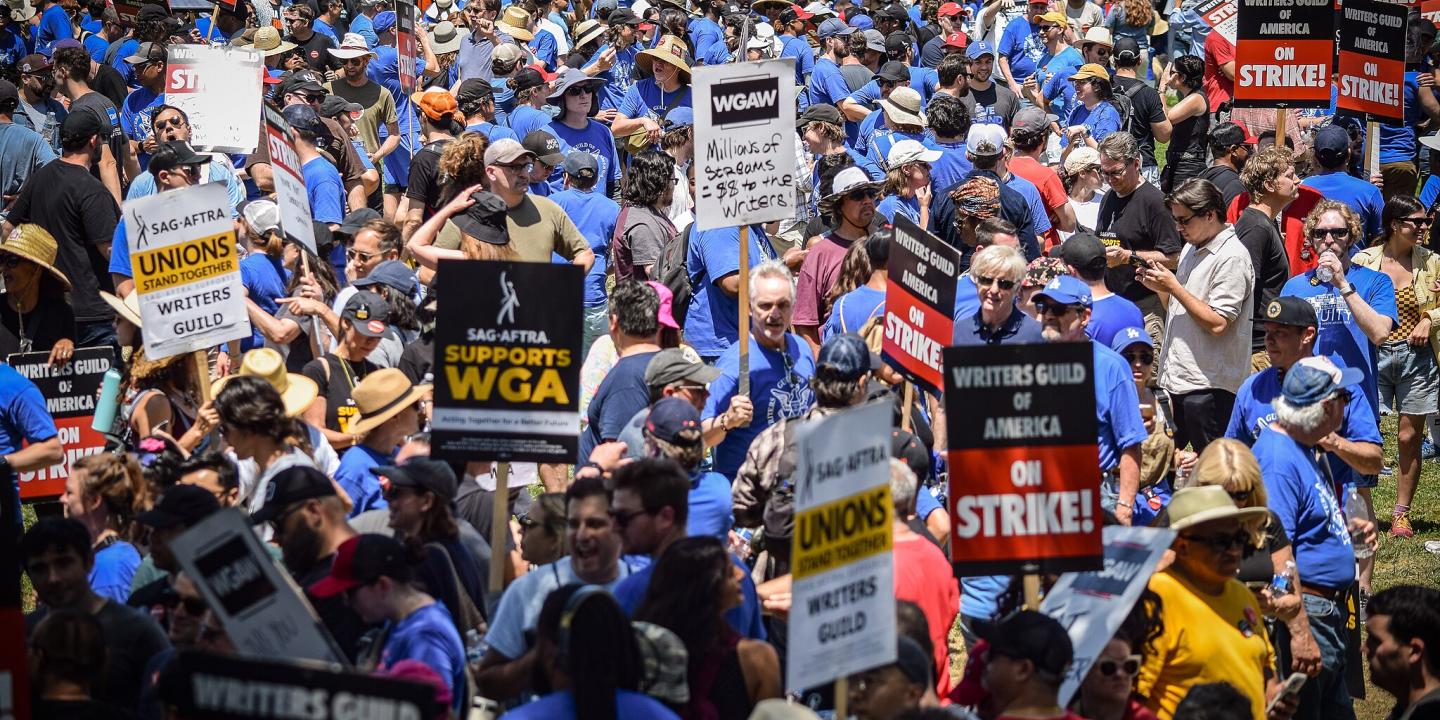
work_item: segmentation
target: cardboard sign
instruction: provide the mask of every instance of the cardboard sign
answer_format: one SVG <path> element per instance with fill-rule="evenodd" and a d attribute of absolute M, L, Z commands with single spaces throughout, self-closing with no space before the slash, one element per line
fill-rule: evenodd
<path fill-rule="evenodd" d="M 1234 104 L 1238 107 L 1306 107 L 1329 108 L 1331 94 L 1331 67 L 1334 50 L 1333 15 L 1330 11 L 1333 0 L 1240 0 L 1235 67 Z"/>
<path fill-rule="evenodd" d="M 774 60 L 695 67 L 692 88 L 695 114 L 696 226 L 699 231 L 793 218 L 796 209 L 794 132 L 796 112 L 793 57 Z"/>
<path fill-rule="evenodd" d="M 1040 609 L 1066 627 L 1074 648 L 1074 659 L 1060 689 L 1059 704 L 1066 707 L 1092 665 L 1129 613 L 1150 579 L 1158 562 L 1175 537 L 1175 531 L 1167 528 L 1108 526 L 1103 529 L 1104 549 L 1103 570 L 1063 574 L 1045 596 Z"/>
<path fill-rule="evenodd" d="M 1213 31 L 1218 32 L 1233 45 L 1237 42 L 1237 21 L 1238 9 L 1237 0 L 1203 0 L 1195 9 L 1196 13 L 1211 27 Z"/>
<path fill-rule="evenodd" d="M 186 574 L 194 580 L 241 655 L 264 658 L 296 658 L 343 664 L 346 660 L 299 589 L 263 548 L 246 515 L 233 508 L 217 512 L 184 532 L 170 543 L 176 558 Z"/>
<path fill-rule="evenodd" d="M 787 688 L 803 690 L 896 660 L 896 625 L 892 552 L 894 515 L 889 483 L 891 404 L 878 401 L 804 423 L 796 430 L 795 519 L 791 567 L 793 576 L 789 639 Z"/>
<path fill-rule="evenodd" d="M 262 55 L 253 49 L 202 45 L 170 45 L 167 52 L 165 102 L 185 111 L 192 129 L 191 143 L 194 147 L 214 152 L 249 154 L 256 149 L 259 136 L 252 112 L 246 109 L 260 107 L 262 102 Z"/>
<path fill-rule="evenodd" d="M 954 323 L 953 316 L 959 255 L 955 249 L 897 213 L 890 249 L 885 304 L 883 358 L 911 381 L 937 393 L 942 386 L 942 349 L 952 344 Z"/>
<path fill-rule="evenodd" d="M 301 165 L 295 148 L 293 131 L 280 113 L 267 106 L 265 112 L 267 140 L 282 229 L 291 240 L 301 243 L 313 254 L 318 254 L 308 196 L 301 172 Z"/>
<path fill-rule="evenodd" d="M 147 357 L 153 360 L 216 346 L 227 341 L 249 337 L 251 331 L 239 269 L 237 244 L 226 187 L 219 182 L 173 190 L 124 202 L 123 210 L 133 274 L 142 317 L 144 345 Z"/>
<path fill-rule="evenodd" d="M 432 419 L 432 455 L 453 460 L 502 460 L 526 462 L 574 463 L 578 449 L 582 321 L 581 317 L 583 269 L 573 265 L 517 262 L 448 261 L 440 263 L 437 280 L 442 298 L 435 332 L 434 407 Z"/>
<path fill-rule="evenodd" d="M 105 373 L 114 365 L 114 350 L 108 347 L 75 349 L 70 362 L 58 367 L 50 366 L 48 352 L 18 353 L 9 356 L 7 362 L 20 374 L 35 384 L 45 399 L 47 410 L 54 420 L 65 454 L 62 462 L 49 468 L 19 474 L 21 500 L 28 500 L 57 497 L 63 494 L 71 465 L 80 458 L 102 452 L 106 443 L 105 435 L 90 428 L 99 392 Z"/>
<path fill-rule="evenodd" d="M 1346 0 L 1342 9 L 1343 18 L 1340 33 L 1338 106 L 1339 110 L 1368 115 L 1371 120 L 1399 123 L 1404 119 L 1403 94 L 1407 6 L 1372 0 Z"/>
<path fill-rule="evenodd" d="M 957 575 L 1044 573 L 1091 570 L 1101 568 L 1101 513 L 1098 496 L 1097 427 L 1092 344 L 1084 342 L 947 348 L 944 352 L 946 421 L 949 441 L 951 548 Z"/>
<path fill-rule="evenodd" d="M 434 690 L 429 685 L 355 672 L 336 671 L 309 663 L 284 661 L 274 658 L 259 660 L 188 651 L 181 653 L 167 672 L 180 671 L 179 683 L 162 687 L 163 703 L 175 706 L 180 716 L 221 720 L 244 720 L 278 718 L 304 718 L 308 720 L 418 720 L 435 717 Z"/>
<path fill-rule="evenodd" d="M 415 20 L 415 4 L 406 0 L 397 0 L 395 5 L 396 21 L 396 44 L 399 76 L 402 90 L 408 95 L 416 91 L 417 87 Z"/>

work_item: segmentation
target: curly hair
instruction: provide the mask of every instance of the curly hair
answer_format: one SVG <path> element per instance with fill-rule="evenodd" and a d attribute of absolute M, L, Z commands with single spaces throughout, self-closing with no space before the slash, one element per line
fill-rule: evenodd
<path fill-rule="evenodd" d="M 1288 169 L 1294 169 L 1294 153 L 1285 147 L 1271 147 L 1259 153 L 1247 161 L 1240 173 L 1241 182 L 1253 198 L 1264 194 L 1266 183 L 1272 183 Z"/>
<path fill-rule="evenodd" d="M 623 192 L 623 198 L 626 203 L 641 207 L 654 207 L 673 184 L 674 166 L 674 159 L 667 154 L 650 149 L 636 156 L 632 162 L 628 179 Z"/>
<path fill-rule="evenodd" d="M 1179 76 L 1182 84 L 1192 92 L 1199 90 L 1203 86 L 1204 62 L 1201 58 L 1194 56 L 1182 56 L 1175 61 L 1172 67 L 1172 72 Z"/>
<path fill-rule="evenodd" d="M 465 132 L 443 148 L 438 163 L 439 169 L 445 180 L 442 201 L 446 203 L 461 191 L 476 184 L 484 185 L 488 189 L 488 179 L 485 173 L 484 155 L 490 143 L 488 137 L 478 132 Z"/>
<path fill-rule="evenodd" d="M 1124 11 L 1123 19 L 1126 25 L 1141 28 L 1149 28 L 1155 17 L 1155 11 L 1149 0 L 1122 0 L 1121 4 Z"/>
<path fill-rule="evenodd" d="M 1347 246 L 1363 238 L 1362 224 L 1358 215 L 1346 203 L 1325 199 L 1318 202 L 1306 217 L 1303 229 L 1306 242 L 1310 242 L 1310 235 L 1325 214 L 1332 212 L 1339 213 L 1344 221 L 1349 233 Z"/>
<path fill-rule="evenodd" d="M 137 536 L 135 519 L 138 514 L 148 509 L 151 503 L 151 494 L 138 463 L 128 456 L 104 453 L 82 457 L 73 463 L 71 472 L 77 477 L 82 501 L 92 497 L 98 497 L 114 527 L 126 539 L 133 539 Z"/>

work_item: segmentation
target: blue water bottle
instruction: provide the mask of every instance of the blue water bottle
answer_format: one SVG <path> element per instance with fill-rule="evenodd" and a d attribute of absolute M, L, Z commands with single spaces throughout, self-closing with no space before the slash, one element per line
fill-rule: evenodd
<path fill-rule="evenodd" d="M 102 381 L 101 395 L 96 407 L 91 426 L 93 430 L 103 433 L 108 433 L 112 431 L 115 418 L 120 402 L 120 387 L 122 376 L 120 371 L 112 366 L 105 374 Z"/>

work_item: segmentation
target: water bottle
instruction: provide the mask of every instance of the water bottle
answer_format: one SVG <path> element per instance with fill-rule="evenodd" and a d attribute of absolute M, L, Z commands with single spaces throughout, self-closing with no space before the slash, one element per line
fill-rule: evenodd
<path fill-rule="evenodd" d="M 118 368 L 112 367 L 103 375 L 101 394 L 93 416 L 91 428 L 99 433 L 110 433 L 113 429 L 115 418 L 120 402 L 120 387 L 122 375 Z"/>
<path fill-rule="evenodd" d="M 1334 272 L 1323 262 L 1327 259 L 1336 259 L 1336 255 L 1332 252 L 1326 251 L 1320 255 L 1320 263 L 1316 269 L 1316 277 L 1320 282 L 1329 283 L 1334 279 Z"/>
<path fill-rule="evenodd" d="M 1353 548 L 1357 559 L 1365 559 L 1373 556 L 1373 550 L 1365 541 L 1363 529 L 1365 524 L 1374 521 L 1365 503 L 1355 487 L 1351 486 L 1347 491 L 1344 510 Z"/>
<path fill-rule="evenodd" d="M 1291 594 L 1294 590 L 1294 581 L 1296 566 L 1294 562 L 1287 560 L 1284 568 L 1281 572 L 1274 574 L 1269 588 L 1271 593 L 1272 599 L 1282 597 Z"/>

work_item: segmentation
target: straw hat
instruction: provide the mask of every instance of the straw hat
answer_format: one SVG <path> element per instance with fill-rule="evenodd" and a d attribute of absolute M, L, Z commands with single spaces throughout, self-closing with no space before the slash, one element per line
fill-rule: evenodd
<path fill-rule="evenodd" d="M 346 33 L 337 48 L 329 48 L 329 54 L 339 60 L 352 59 L 367 56 L 374 57 L 374 53 L 371 49 L 367 40 L 361 35 L 357 33 Z"/>
<path fill-rule="evenodd" d="M 54 266 L 58 249 L 56 241 L 50 233 L 37 224 L 24 223 L 16 227 L 0 247 L 0 251 L 15 255 L 38 265 L 60 281 L 67 290 L 71 288 L 71 284 L 66 275 Z"/>
<path fill-rule="evenodd" d="M 359 412 L 348 428 L 353 435 L 364 435 L 423 397 L 431 390 L 431 385 L 412 385 L 403 372 L 394 368 L 385 368 L 369 374 L 352 389 L 352 396 Z"/>
<path fill-rule="evenodd" d="M 244 354 L 239 370 L 226 377 L 219 379 L 212 384 L 212 397 L 218 395 L 232 377 L 241 376 L 253 376 L 262 378 L 280 393 L 288 417 L 297 417 L 307 409 L 318 396 L 318 386 L 314 381 L 304 375 L 286 372 L 285 359 L 276 350 L 269 348 L 256 348 Z"/>
<path fill-rule="evenodd" d="M 593 40 L 605 34 L 606 28 L 598 20 L 586 20 L 576 25 L 573 31 L 575 39 L 573 45 L 575 47 L 580 47 Z"/>
<path fill-rule="evenodd" d="M 658 59 L 675 67 L 682 73 L 683 82 L 689 83 L 691 75 L 691 69 L 685 58 L 686 47 L 683 41 L 673 36 L 667 35 L 662 37 L 657 47 L 642 51 L 636 56 L 635 64 L 646 71 L 653 73 L 653 62 Z"/>
<path fill-rule="evenodd" d="M 1177 531 L 1214 521 L 1233 518 L 1243 521 L 1260 519 L 1268 516 L 1269 511 L 1266 507 L 1237 508 L 1223 486 L 1217 485 L 1189 487 L 1176 491 L 1165 511 L 1169 527 Z"/>
<path fill-rule="evenodd" d="M 431 49 L 437 55 L 458 51 L 461 43 L 461 35 L 454 24 L 447 20 L 437 24 L 430 33 Z"/>
<path fill-rule="evenodd" d="M 271 57 L 289 52 L 297 47 L 295 43 L 283 39 L 276 28 L 268 26 L 256 28 L 251 48 L 260 52 L 266 57 Z"/>
<path fill-rule="evenodd" d="M 885 113 L 885 117 L 896 124 L 926 127 L 928 123 L 923 111 L 923 103 L 919 93 L 909 86 L 896 87 L 886 98 L 882 98 L 879 102 Z"/>
<path fill-rule="evenodd" d="M 133 291 L 127 296 L 123 300 L 114 294 L 104 291 L 100 291 L 101 298 L 119 315 L 128 322 L 138 328 L 143 327 L 138 302 L 138 293 Z"/>
<path fill-rule="evenodd" d="M 531 20 L 531 14 L 518 5 L 511 5 L 504 10 L 503 14 L 496 24 L 497 29 L 515 39 L 527 42 L 534 39 L 534 33 L 528 27 Z"/>

